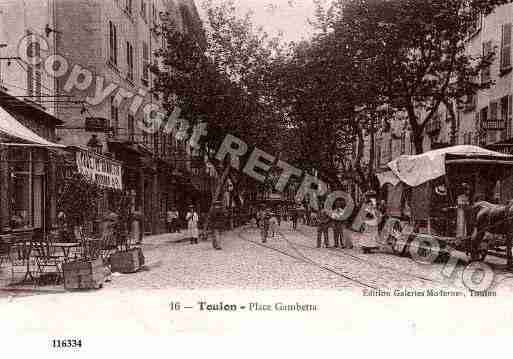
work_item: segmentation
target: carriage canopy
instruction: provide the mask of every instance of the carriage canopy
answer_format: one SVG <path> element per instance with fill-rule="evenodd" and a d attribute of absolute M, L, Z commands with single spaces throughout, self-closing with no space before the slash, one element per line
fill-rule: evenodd
<path fill-rule="evenodd" d="M 412 187 L 416 187 L 447 174 L 447 164 L 455 164 L 478 165 L 483 166 L 488 165 L 513 166 L 513 156 L 485 149 L 477 146 L 467 145 L 459 145 L 430 151 L 417 155 L 403 155 L 388 163 L 387 167 L 391 170 L 377 175 L 380 185 L 383 186 L 388 182 L 394 186 L 401 182 Z"/>

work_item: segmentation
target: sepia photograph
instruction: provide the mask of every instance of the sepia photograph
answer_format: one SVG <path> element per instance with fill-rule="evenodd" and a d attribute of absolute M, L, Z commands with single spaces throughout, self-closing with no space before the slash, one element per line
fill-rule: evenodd
<path fill-rule="evenodd" d="M 44 337 L 42 348 L 51 352 L 74 352 L 97 346 L 88 338 L 113 336 L 151 338 L 181 335 L 279 334 L 355 336 L 381 335 L 513 335 L 513 326 L 513 104 L 513 4 L 508 0 L 0 0 L 0 337 Z M 141 343 L 124 343 L 126 349 Z"/>

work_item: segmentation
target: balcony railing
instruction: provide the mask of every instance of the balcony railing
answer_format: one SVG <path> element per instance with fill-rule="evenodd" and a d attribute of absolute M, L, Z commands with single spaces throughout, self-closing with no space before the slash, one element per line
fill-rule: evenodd
<path fill-rule="evenodd" d="M 488 131 L 502 131 L 506 129 L 505 121 L 504 121 L 500 119 L 492 119 L 481 122 L 481 126 L 483 130 Z"/>
<path fill-rule="evenodd" d="M 506 154 L 511 155 L 513 154 L 513 144 L 494 144 L 486 146 L 486 148 L 494 151 Z"/>

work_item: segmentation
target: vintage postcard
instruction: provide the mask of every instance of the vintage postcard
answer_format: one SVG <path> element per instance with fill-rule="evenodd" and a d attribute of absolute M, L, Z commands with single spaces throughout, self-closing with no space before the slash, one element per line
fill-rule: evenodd
<path fill-rule="evenodd" d="M 513 267 L 512 246 L 513 224 L 513 4 L 504 0 L 196 0 L 0 0 L 0 337 L 43 337 L 42 348 L 51 352 L 81 352 L 96 346 L 91 338 L 166 338 L 187 335 L 293 336 L 394 337 L 513 334 Z M 142 343 L 128 341 L 125 350 Z"/>

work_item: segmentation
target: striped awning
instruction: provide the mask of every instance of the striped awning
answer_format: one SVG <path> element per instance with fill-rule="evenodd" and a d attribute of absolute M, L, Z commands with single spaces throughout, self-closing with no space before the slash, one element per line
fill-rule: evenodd
<path fill-rule="evenodd" d="M 0 134 L 4 135 L 0 140 L 2 145 L 23 146 L 34 146 L 51 147 L 64 148 L 65 146 L 51 142 L 40 136 L 22 124 L 14 117 L 0 106 Z M 6 137 L 13 138 L 13 142 L 8 141 Z M 19 142 L 20 140 L 26 142 Z"/>

